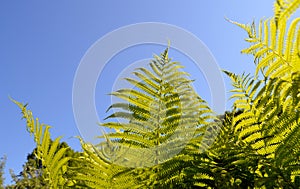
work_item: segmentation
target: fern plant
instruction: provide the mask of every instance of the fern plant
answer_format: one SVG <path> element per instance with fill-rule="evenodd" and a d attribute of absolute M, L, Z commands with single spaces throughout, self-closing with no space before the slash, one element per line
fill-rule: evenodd
<path fill-rule="evenodd" d="M 113 108 L 118 110 L 106 118 L 121 118 L 127 120 L 122 123 L 116 122 L 108 122 L 100 125 L 116 130 L 114 132 L 107 134 L 113 144 L 117 144 L 119 148 L 124 148 L 123 151 L 130 151 L 122 154 L 117 154 L 115 160 L 127 166 L 140 167 L 161 163 L 179 152 L 183 145 L 185 145 L 187 140 L 192 138 L 197 129 L 205 124 L 209 116 L 210 111 L 206 104 L 194 91 L 190 85 L 192 81 L 187 78 L 188 74 L 179 70 L 182 66 L 177 62 L 171 62 L 168 56 L 168 48 L 161 55 L 161 57 L 155 56 L 155 58 L 150 64 L 151 70 L 142 68 L 133 73 L 142 81 L 138 81 L 130 78 L 125 78 L 137 89 L 121 89 L 111 94 L 125 100 L 126 102 L 112 104 L 108 110 Z M 132 154 L 136 157 L 141 157 L 142 162 L 137 158 L 133 160 Z M 124 163 L 128 159 L 128 164 Z M 134 162 L 134 166 L 129 164 Z M 150 158 L 145 159 L 145 156 Z"/>
<path fill-rule="evenodd" d="M 244 112 L 234 118 L 235 132 L 238 136 L 253 147 L 257 154 L 264 155 L 258 168 L 257 173 L 262 177 L 256 181 L 257 187 L 291 187 L 298 188 L 299 186 L 299 143 L 298 141 L 300 136 L 299 129 L 299 82 L 300 58 L 299 54 L 300 50 L 300 36 L 299 23 L 300 19 L 296 18 L 290 22 L 289 28 L 287 25 L 290 17 L 300 5 L 300 1 L 295 0 L 291 1 L 277 0 L 274 6 L 275 16 L 270 19 L 260 21 L 258 32 L 256 30 L 255 24 L 246 25 L 233 22 L 247 31 L 249 37 L 245 40 L 251 44 L 250 48 L 243 49 L 242 53 L 251 54 L 255 57 L 256 71 L 253 79 L 248 75 L 238 75 L 225 71 L 226 74 L 232 79 L 234 88 L 232 92 L 236 93 L 231 97 L 236 99 L 233 107 Z"/>
<path fill-rule="evenodd" d="M 23 116 L 26 120 L 27 126 L 27 130 L 34 139 L 34 141 L 36 144 L 36 158 L 41 162 L 42 168 L 42 173 L 43 181 L 47 183 L 47 185 L 42 187 L 49 188 L 64 188 L 69 185 L 72 185 L 73 181 L 69 179 L 64 177 L 67 170 L 67 164 L 71 157 L 64 156 L 67 148 L 63 148 L 57 149 L 60 142 L 60 137 L 51 142 L 50 134 L 49 130 L 51 126 L 45 125 L 40 123 L 39 120 L 34 118 L 31 111 L 26 108 L 27 105 L 24 105 L 12 99 L 13 102 L 18 105 L 22 112 Z"/>
<path fill-rule="evenodd" d="M 77 166 L 73 167 L 68 166 L 71 157 L 65 156 L 66 148 L 58 148 L 60 137 L 51 142 L 49 130 L 49 126 L 41 124 L 23 104 L 14 101 L 21 109 L 24 117 L 27 121 L 27 129 L 33 137 L 37 146 L 36 157 L 42 164 L 42 177 L 48 184 L 47 188 L 202 188 L 300 188 L 300 182 L 300 87 L 300 18 L 290 19 L 300 5 L 300 0 L 276 0 L 274 4 L 274 16 L 269 19 L 260 21 L 258 28 L 254 23 L 246 25 L 231 21 L 248 32 L 247 40 L 251 46 L 245 49 L 241 53 L 252 54 L 256 65 L 256 71 L 254 75 L 246 74 L 238 75 L 227 71 L 223 71 L 231 78 L 234 89 L 231 98 L 235 99 L 232 112 L 226 112 L 224 116 L 216 117 L 204 101 L 196 94 L 191 85 L 192 80 L 188 79 L 188 74 L 181 70 L 182 66 L 177 62 L 172 62 L 168 55 L 168 48 L 159 56 L 155 56 L 149 65 L 151 69 L 143 68 L 138 69 L 133 73 L 138 79 L 127 78 L 126 80 L 133 85 L 133 89 L 121 89 L 111 94 L 125 101 L 113 104 L 107 110 L 117 110 L 105 119 L 112 121 L 99 124 L 114 131 L 100 136 L 106 140 L 95 146 L 81 141 L 83 151 L 82 156 L 72 159 L 78 162 Z"/>
<path fill-rule="evenodd" d="M 177 62 L 172 62 L 168 57 L 168 48 L 159 56 L 155 56 L 155 59 L 149 64 L 151 69 L 141 68 L 134 73 L 140 80 L 140 81 L 129 78 L 125 79 L 135 86 L 133 89 L 121 89 L 111 94 L 125 100 L 124 102 L 112 104 L 107 110 L 116 109 L 118 110 L 105 119 L 121 119 L 125 122 L 119 122 L 113 121 L 100 124 L 115 131 L 104 135 L 101 137 L 106 138 L 106 142 L 100 143 L 94 150 L 94 157 L 100 161 L 106 160 L 107 166 L 114 166 L 113 170 L 117 172 L 108 174 L 117 180 L 113 175 L 119 175 L 119 172 L 124 171 L 134 175 L 139 175 L 138 179 L 144 186 L 153 187 L 157 187 L 167 185 L 172 178 L 171 172 L 179 165 L 172 158 L 177 155 L 194 136 L 203 134 L 203 128 L 211 117 L 211 111 L 206 104 L 194 91 L 190 84 L 192 81 L 187 78 L 188 74 L 179 70 L 182 66 Z M 121 170 L 115 169 L 118 165 L 135 168 L 131 170 L 130 168 Z M 95 180 L 91 180 L 87 179 L 96 185 L 101 186 Z M 92 179 L 98 176 L 90 176 Z"/>

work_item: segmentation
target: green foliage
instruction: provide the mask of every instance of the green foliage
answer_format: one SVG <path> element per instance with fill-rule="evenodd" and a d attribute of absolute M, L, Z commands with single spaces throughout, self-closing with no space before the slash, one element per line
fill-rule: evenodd
<path fill-rule="evenodd" d="M 91 145 L 86 143 L 82 142 L 82 147 L 85 153 L 77 160 L 80 166 L 77 167 L 73 170 L 77 172 L 74 178 L 76 181 L 80 181 L 86 185 L 86 187 L 91 188 L 138 188 L 139 184 L 136 180 L 133 175 L 129 174 L 130 169 L 119 166 L 114 164 L 97 149 Z M 80 183 L 75 185 L 80 188 Z"/>
<path fill-rule="evenodd" d="M 13 178 L 14 184 L 11 185 L 7 187 L 12 189 L 15 188 L 25 188 L 23 189 L 30 188 L 40 188 L 45 187 L 47 186 L 47 182 L 44 181 L 42 177 L 42 173 L 41 168 L 42 168 L 41 161 L 38 160 L 35 155 L 36 153 L 36 149 L 34 149 L 32 153 L 27 155 L 27 162 L 23 166 L 23 170 L 19 175 L 15 175 L 11 169 L 11 177 Z"/>
<path fill-rule="evenodd" d="M 17 189 L 25 188 L 23 189 L 30 188 L 44 188 L 48 186 L 48 182 L 45 178 L 44 180 L 42 173 L 43 175 L 42 168 L 43 168 L 42 161 L 36 157 L 37 152 L 37 148 L 35 148 L 27 157 L 27 161 L 23 166 L 23 170 L 17 175 L 15 175 L 12 171 L 11 173 L 12 179 L 13 177 L 14 184 L 11 185 L 6 188 L 19 188 Z M 65 142 L 63 142 L 58 145 L 57 150 L 55 153 L 59 151 L 59 150 L 63 148 L 67 148 L 66 153 L 65 151 L 64 157 L 71 157 L 70 161 L 68 161 L 68 167 L 77 167 L 79 166 L 75 160 L 77 158 L 81 156 L 81 153 L 73 151 Z M 63 175 L 64 178 L 68 178 L 72 177 L 73 172 L 70 170 Z M 51 141 L 52 145 L 53 141 Z"/>
<path fill-rule="evenodd" d="M 246 40 L 251 46 L 245 49 L 241 53 L 253 54 L 256 71 L 254 75 L 246 74 L 239 75 L 227 71 L 223 72 L 231 78 L 233 87 L 231 98 L 235 100 L 232 111 L 220 116 L 215 116 L 207 105 L 195 92 L 191 86 L 192 80 L 188 79 L 188 74 L 181 70 L 182 66 L 177 62 L 172 62 L 168 55 L 168 48 L 159 56 L 155 56 L 147 68 L 141 68 L 133 73 L 138 79 L 126 78 L 127 81 L 133 85 L 133 89 L 121 89 L 111 94 L 125 101 L 113 104 L 107 110 L 117 110 L 106 118 L 112 121 L 100 124 L 113 131 L 99 137 L 106 139 L 96 147 L 81 140 L 83 152 L 75 155 L 67 146 L 60 146 L 60 138 L 50 140 L 49 126 L 41 124 L 23 104 L 14 101 L 21 109 L 24 117 L 27 121 L 27 129 L 33 137 L 37 146 L 24 167 L 21 180 L 17 180 L 17 184 L 29 187 L 42 188 L 200 188 L 300 188 L 300 84 L 300 18 L 290 19 L 292 15 L 300 5 L 300 0 L 277 0 L 274 5 L 274 16 L 266 20 L 261 20 L 258 27 L 254 23 L 246 25 L 230 21 L 243 29 L 249 34 Z M 32 183 L 39 184 L 33 187 Z M 0 169 L 4 167 L 2 162 Z"/>
<path fill-rule="evenodd" d="M 170 154 L 176 154 L 180 149 L 187 139 L 192 139 L 196 130 L 207 123 L 210 111 L 205 102 L 195 93 L 190 84 L 192 81 L 187 78 L 188 74 L 179 70 L 182 66 L 177 62 L 172 62 L 168 57 L 168 48 L 160 57 L 156 56 L 154 60 L 150 63 L 151 70 L 144 68 L 140 68 L 135 74 L 141 81 L 128 78 L 126 80 L 133 84 L 136 89 L 121 89 L 111 94 L 115 96 L 124 99 L 125 103 L 116 103 L 109 107 L 109 111 L 112 108 L 121 110 L 114 113 L 106 118 L 122 118 L 126 120 L 122 123 L 116 122 L 109 122 L 100 124 L 116 131 L 107 134 L 104 136 L 110 138 L 112 144 L 116 144 L 120 149 L 124 148 L 129 152 L 120 154 L 121 156 L 114 159 L 118 163 L 125 165 L 122 161 L 126 158 L 130 158 L 136 157 L 136 159 L 130 159 L 127 166 L 132 167 L 142 167 L 161 163 L 167 160 Z M 150 157 L 145 160 L 144 156 Z M 142 157 L 142 162 L 138 160 Z M 123 158 L 118 161 L 117 158 Z"/>
<path fill-rule="evenodd" d="M 240 24 L 236 22 L 232 22 L 243 28 L 247 32 L 249 37 L 245 40 L 252 45 L 248 48 L 242 50 L 242 53 L 254 55 L 256 66 L 256 71 L 255 75 L 257 76 L 259 72 L 266 78 L 264 79 L 270 78 L 281 77 L 285 79 L 289 79 L 291 73 L 295 73 L 300 71 L 299 61 L 300 59 L 299 53 L 300 49 L 300 32 L 299 27 L 300 17 L 293 19 L 288 27 L 288 22 L 290 17 L 296 10 L 300 6 L 300 2 L 297 0 L 291 0 L 287 1 L 283 0 L 277 0 L 274 5 L 275 17 L 265 20 L 261 20 L 257 30 L 255 24 L 248 25 Z"/>
<path fill-rule="evenodd" d="M 27 130 L 33 137 L 36 144 L 36 150 L 35 154 L 36 158 L 40 161 L 41 165 L 41 171 L 42 179 L 48 184 L 43 188 L 63 188 L 64 184 L 69 184 L 70 181 L 63 177 L 67 170 L 67 165 L 71 158 L 72 157 L 66 157 L 64 156 L 68 148 L 67 147 L 63 147 L 59 149 L 60 138 L 56 138 L 52 143 L 50 136 L 49 130 L 50 126 L 39 123 L 39 120 L 34 118 L 31 111 L 26 108 L 27 105 L 24 105 L 18 102 L 13 100 L 19 107 L 22 111 L 23 116 L 26 120 L 27 126 Z"/>
<path fill-rule="evenodd" d="M 235 133 L 242 141 L 251 146 L 256 154 L 260 155 L 258 166 L 255 172 L 258 174 L 255 180 L 255 186 L 259 187 L 274 188 L 299 188 L 298 178 L 299 180 L 299 136 L 300 138 L 299 125 L 299 95 L 300 58 L 299 54 L 300 50 L 300 42 L 299 17 L 291 21 L 289 27 L 287 26 L 290 17 L 300 5 L 300 1 L 275 1 L 275 16 L 265 21 L 261 21 L 258 27 L 258 33 L 254 24 L 250 25 L 246 25 L 235 23 L 247 31 L 249 37 L 245 40 L 252 44 L 250 47 L 242 51 L 242 53 L 251 54 L 255 57 L 256 72 L 253 78 L 248 75 L 238 75 L 225 71 L 225 72 L 232 80 L 234 88 L 232 98 L 235 98 L 234 109 L 243 110 L 243 113 L 233 118 L 233 124 L 235 128 Z"/>
<path fill-rule="evenodd" d="M 151 69 L 141 68 L 133 74 L 141 80 L 135 80 L 130 78 L 126 78 L 127 81 L 134 85 L 133 89 L 121 89 L 111 94 L 125 100 L 125 102 L 117 103 L 110 106 L 108 111 L 113 108 L 118 110 L 106 118 L 109 119 L 122 119 L 126 121 L 118 122 L 114 121 L 100 124 L 115 131 L 102 136 L 107 140 L 96 147 L 92 147 L 83 143 L 83 149 L 87 155 L 84 159 L 88 164 L 78 178 L 84 179 L 92 188 L 112 188 L 116 185 L 126 188 L 133 187 L 163 187 L 176 186 L 181 182 L 182 178 L 175 173 L 179 173 L 183 169 L 186 162 L 182 161 L 177 161 L 185 158 L 183 154 L 174 161 L 173 157 L 183 149 L 184 145 L 196 135 L 203 135 L 209 118 L 212 118 L 211 111 L 203 100 L 195 93 L 190 84 L 192 81 L 187 78 L 188 74 L 179 69 L 183 67 L 177 62 L 172 62 L 168 57 L 168 48 L 159 56 L 155 56 L 149 65 Z"/>
<path fill-rule="evenodd" d="M 5 155 L 4 157 L 0 158 L 0 189 L 4 188 L 4 178 L 5 180 L 4 175 L 4 170 L 6 159 Z"/>

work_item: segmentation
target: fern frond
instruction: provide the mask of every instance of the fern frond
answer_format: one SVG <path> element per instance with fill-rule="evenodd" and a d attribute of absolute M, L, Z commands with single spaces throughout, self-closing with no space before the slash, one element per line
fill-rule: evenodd
<path fill-rule="evenodd" d="M 102 149 L 93 147 L 91 144 L 85 143 L 81 139 L 81 144 L 84 151 L 83 156 L 76 160 L 82 165 L 76 169 L 76 177 L 75 175 L 76 180 L 83 181 L 90 188 L 132 188 L 139 188 L 140 185 L 132 174 L 129 174 L 132 169 L 122 167 L 114 164 L 112 160 L 108 158 Z"/>
<path fill-rule="evenodd" d="M 246 30 L 250 39 L 245 40 L 251 43 L 250 47 L 243 50 L 242 49 L 242 53 L 250 54 L 254 55 L 257 66 L 255 75 L 258 76 L 258 72 L 262 72 L 263 76 L 272 78 L 279 77 L 287 77 L 288 73 L 296 71 L 300 69 L 298 63 L 300 59 L 298 55 L 299 49 L 295 43 L 298 43 L 299 28 L 299 24 L 300 18 L 297 18 L 292 21 L 289 27 L 287 25 L 287 19 L 289 19 L 291 14 L 299 7 L 300 3 L 296 0 L 292 0 L 287 2 L 283 0 L 278 0 L 274 6 L 275 15 L 273 18 L 261 21 L 258 27 L 259 32 L 257 34 L 256 29 L 254 24 L 250 25 L 246 25 L 240 24 L 236 22 L 231 22 Z"/>
<path fill-rule="evenodd" d="M 63 148 L 58 149 L 58 145 L 60 141 L 60 137 L 51 142 L 50 131 L 49 133 L 50 126 L 39 123 L 38 119 L 34 119 L 31 111 L 27 110 L 26 106 L 12 99 L 11 99 L 14 103 L 18 105 L 22 112 L 23 116 L 26 120 L 27 124 L 27 131 L 32 135 L 37 146 L 36 154 L 36 158 L 41 161 L 42 165 L 42 176 L 44 180 L 48 182 L 48 188 L 63 188 L 66 183 L 67 183 L 67 179 L 63 177 L 63 176 L 67 170 L 68 161 L 72 158 L 65 155 L 67 148 L 63 147 Z"/>
<path fill-rule="evenodd" d="M 177 62 L 172 62 L 168 55 L 168 48 L 160 56 L 156 56 L 150 63 L 151 71 L 144 68 L 137 69 L 134 73 L 140 80 L 136 80 L 129 78 L 125 79 L 134 86 L 134 89 L 121 89 L 111 94 L 126 101 L 124 102 L 111 105 L 108 110 L 113 109 L 120 109 L 106 118 L 121 118 L 127 121 L 124 123 L 108 122 L 101 125 L 115 130 L 116 132 L 106 134 L 114 143 L 121 145 L 124 151 L 129 151 L 123 155 L 123 160 L 118 160 L 119 162 L 134 156 L 128 152 L 132 151 L 136 157 L 149 157 L 149 162 L 142 162 L 147 165 L 151 162 L 164 162 L 181 148 L 183 144 L 187 143 L 186 139 L 192 139 L 198 128 L 206 124 L 210 118 L 211 111 L 203 100 L 197 96 L 190 84 L 192 81 L 186 77 L 189 75 L 181 70 L 182 66 Z M 137 164 L 142 160 L 130 160 Z"/>

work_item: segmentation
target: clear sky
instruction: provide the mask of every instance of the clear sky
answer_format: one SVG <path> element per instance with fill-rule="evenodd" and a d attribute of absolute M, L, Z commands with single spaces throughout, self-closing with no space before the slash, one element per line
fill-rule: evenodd
<path fill-rule="evenodd" d="M 11 181 L 7 170 L 12 169 L 17 173 L 20 171 L 28 153 L 34 148 L 33 140 L 25 130 L 25 121 L 21 119 L 20 110 L 9 100 L 8 96 L 25 103 L 29 102 L 29 107 L 40 121 L 52 126 L 52 137 L 63 136 L 63 140 L 76 150 L 80 149 L 78 140 L 71 137 L 79 135 L 74 118 L 72 108 L 72 89 L 74 76 L 81 59 L 91 45 L 104 35 L 120 27 L 141 22 L 161 22 L 175 25 L 191 32 L 206 44 L 216 59 L 220 68 L 239 73 L 252 71 L 254 67 L 250 56 L 240 54 L 240 50 L 248 45 L 242 40 L 246 37 L 246 33 L 236 26 L 227 22 L 224 17 L 244 23 L 248 23 L 255 19 L 272 16 L 273 0 L 249 0 L 239 1 L 235 0 L 219 1 L 215 0 L 209 1 L 196 0 L 184 1 L 141 1 L 137 0 L 119 1 L 114 0 L 106 1 L 98 1 L 94 0 L 86 1 L 81 0 L 43 1 L 32 0 L 22 1 L 15 1 L 3 0 L 0 4 L 0 114 L 1 121 L 0 140 L 0 156 L 7 155 L 6 174 L 7 182 Z M 154 53 L 159 54 L 165 48 L 160 46 L 154 48 L 145 46 L 138 48 L 133 48 L 123 52 L 114 58 L 110 63 L 102 77 L 111 82 L 104 82 L 103 78 L 97 85 L 96 96 L 97 111 L 100 119 L 105 118 L 105 110 L 109 104 L 107 94 L 111 88 L 112 80 L 109 76 L 110 70 L 118 70 L 116 64 L 125 59 L 124 64 L 136 61 L 145 58 L 151 58 Z M 191 71 L 192 78 L 201 80 L 201 73 Z M 209 98 L 209 94 L 204 90 L 200 90 L 200 95 Z M 230 81 L 224 76 L 227 90 L 230 90 Z M 226 107 L 230 108 L 230 102 Z M 186 60 L 181 57 L 180 61 Z"/>

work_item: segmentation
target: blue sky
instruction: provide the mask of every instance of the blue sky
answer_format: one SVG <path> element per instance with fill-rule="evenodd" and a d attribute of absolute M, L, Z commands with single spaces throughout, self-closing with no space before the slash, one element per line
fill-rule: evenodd
<path fill-rule="evenodd" d="M 7 155 L 6 174 L 8 183 L 10 179 L 7 169 L 13 169 L 16 173 L 20 171 L 28 153 L 30 153 L 34 147 L 32 139 L 26 131 L 24 122 L 21 118 L 20 110 L 9 100 L 8 95 L 23 103 L 28 103 L 35 116 L 42 122 L 52 126 L 52 137 L 63 136 L 63 140 L 76 150 L 80 149 L 78 140 L 72 137 L 79 135 L 74 118 L 72 108 L 72 92 L 73 80 L 81 59 L 91 45 L 104 35 L 120 27 L 141 22 L 162 22 L 178 26 L 194 34 L 206 44 L 214 56 L 221 68 L 239 73 L 252 71 L 254 67 L 250 56 L 240 54 L 240 50 L 248 45 L 243 40 L 247 35 L 241 29 L 225 21 L 224 16 L 245 24 L 255 19 L 272 16 L 273 0 L 217 1 L 204 1 L 192 0 L 180 3 L 172 1 L 140 1 L 136 0 L 124 1 L 98 1 L 94 0 L 88 1 L 79 0 L 67 1 L 39 1 L 35 0 L 21 1 L 1 1 L 0 10 L 0 95 L 0 116 L 1 120 L 0 143 L 0 156 Z M 144 58 L 151 58 L 153 54 L 158 54 L 165 48 L 161 46 L 143 46 L 130 49 L 119 54 L 111 60 L 97 86 L 96 91 L 96 106 L 100 120 L 106 116 L 105 110 L 109 104 L 109 99 L 106 94 L 110 92 L 112 82 L 104 82 L 114 80 L 109 76 L 110 70 L 117 70 L 117 62 L 123 61 L 128 64 Z M 203 77 L 200 72 L 191 70 L 192 78 L 202 81 Z M 209 94 L 204 90 L 199 89 L 202 96 L 209 98 Z M 174 57 L 178 57 L 179 61 L 188 61 L 187 59 L 174 53 Z M 230 81 L 224 76 L 227 90 L 230 90 Z M 195 85 L 201 86 L 201 82 Z M 230 103 L 226 106 L 230 108 Z"/>

